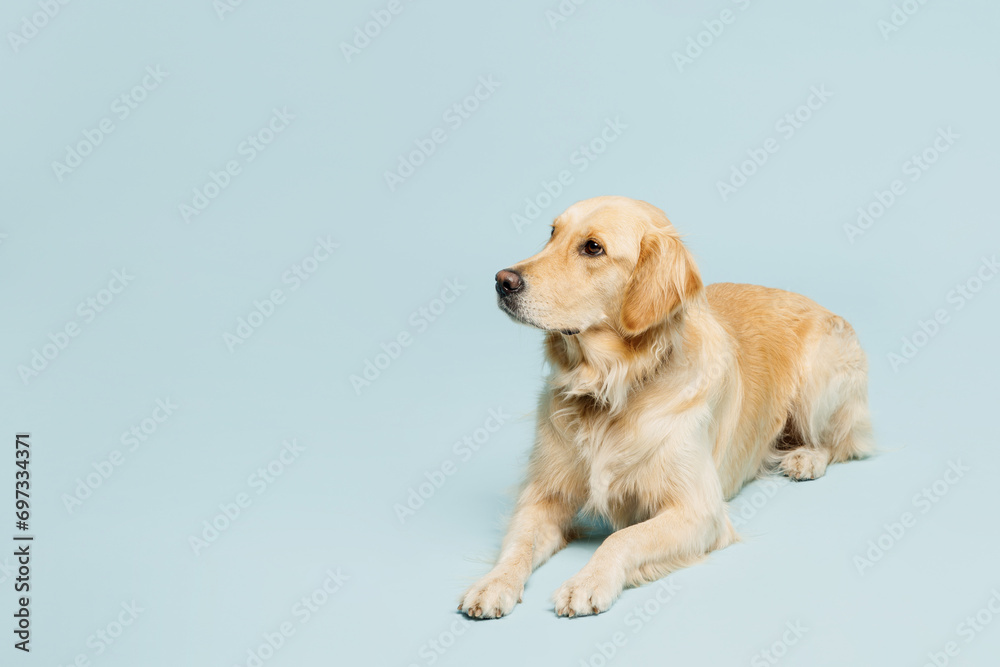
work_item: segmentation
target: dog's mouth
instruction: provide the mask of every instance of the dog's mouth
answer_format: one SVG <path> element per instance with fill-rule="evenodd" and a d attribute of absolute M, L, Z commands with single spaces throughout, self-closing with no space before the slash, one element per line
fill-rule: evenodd
<path fill-rule="evenodd" d="M 497 299 L 498 307 L 512 319 L 516 322 L 537 328 L 545 329 L 533 322 L 520 312 L 515 301 L 512 303 L 510 299 L 506 298 L 501 295 Z"/>
<path fill-rule="evenodd" d="M 502 296 L 498 296 L 497 301 L 499 308 L 514 321 L 534 328 L 549 332 L 557 332 L 569 336 L 579 334 L 581 330 L 573 329 L 552 329 L 541 325 L 535 322 L 519 311 L 516 301 L 512 303 L 509 299 Z"/>

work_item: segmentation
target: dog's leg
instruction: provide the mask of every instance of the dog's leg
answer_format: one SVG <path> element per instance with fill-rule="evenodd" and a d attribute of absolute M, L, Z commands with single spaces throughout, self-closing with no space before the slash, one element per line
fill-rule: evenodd
<path fill-rule="evenodd" d="M 725 547 L 737 539 L 726 513 L 719 478 L 708 454 L 697 469 L 688 469 L 685 480 L 676 480 L 672 487 L 677 493 L 677 499 L 651 519 L 619 530 L 608 537 L 583 569 L 555 592 L 554 599 L 556 613 L 561 616 L 575 616 L 595 614 L 608 610 L 626 586 L 655 580 L 670 572 L 695 562 L 712 550 Z"/>
<path fill-rule="evenodd" d="M 851 364 L 841 385 L 837 402 L 838 407 L 832 414 L 828 428 L 827 440 L 831 450 L 833 462 L 838 462 L 864 458 L 872 454 L 875 450 L 869 407 L 868 390 L 868 369 L 867 360 L 856 337 L 852 337 L 846 355 L 851 358 Z"/>
<path fill-rule="evenodd" d="M 536 486 L 530 484 L 522 493 L 502 545 L 501 553 L 493 569 L 466 592 L 459 607 L 466 615 L 476 618 L 497 618 L 509 614 L 516 603 L 520 601 L 524 586 L 532 571 L 543 563 L 567 543 L 566 535 L 570 524 L 577 511 L 577 505 L 561 499 L 542 496 Z"/>
<path fill-rule="evenodd" d="M 794 428 L 798 429 L 803 446 L 786 453 L 781 457 L 780 470 L 796 481 L 822 478 L 828 464 L 867 456 L 873 449 L 872 428 L 869 414 L 867 380 L 867 360 L 853 330 L 842 318 L 834 317 L 830 322 L 830 332 L 817 346 L 810 364 L 813 373 L 801 389 L 795 408 Z"/>
<path fill-rule="evenodd" d="M 627 585 L 636 585 L 659 578 L 674 570 L 690 565 L 711 551 L 726 546 L 735 540 L 735 533 L 724 513 L 699 514 L 684 508 L 676 507 L 665 510 L 650 520 L 628 527 L 610 535 L 583 569 L 559 588 L 554 595 L 555 610 L 558 615 L 571 617 L 601 613 L 609 608 Z"/>

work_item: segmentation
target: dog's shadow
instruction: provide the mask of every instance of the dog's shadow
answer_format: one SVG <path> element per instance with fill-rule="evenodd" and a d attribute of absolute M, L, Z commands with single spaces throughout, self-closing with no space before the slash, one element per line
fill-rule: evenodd
<path fill-rule="evenodd" d="M 591 547 L 595 549 L 601 545 L 605 539 L 615 532 L 611 523 L 604 519 L 587 516 L 578 516 L 573 522 L 569 531 L 567 548 L 575 545 L 582 548 Z"/>

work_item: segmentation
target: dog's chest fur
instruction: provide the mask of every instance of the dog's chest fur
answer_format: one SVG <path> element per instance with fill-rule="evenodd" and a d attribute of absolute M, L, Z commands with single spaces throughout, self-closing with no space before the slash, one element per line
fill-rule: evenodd
<path fill-rule="evenodd" d="M 553 421 L 570 444 L 580 487 L 586 495 L 583 511 L 608 519 L 618 528 L 648 519 L 663 507 L 671 495 L 671 476 L 668 472 L 674 460 L 669 436 L 681 426 L 677 416 L 665 414 L 650 420 L 648 413 L 640 426 L 630 410 L 613 413 L 584 397 L 565 401 L 553 415 Z"/>

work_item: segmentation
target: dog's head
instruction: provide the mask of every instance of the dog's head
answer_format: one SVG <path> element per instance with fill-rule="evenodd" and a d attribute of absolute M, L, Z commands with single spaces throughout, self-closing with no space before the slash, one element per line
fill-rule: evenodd
<path fill-rule="evenodd" d="M 574 204 L 554 221 L 550 240 L 541 252 L 496 274 L 496 286 L 499 307 L 516 321 L 549 331 L 572 335 L 597 327 L 609 327 L 623 336 L 635 336 L 668 319 L 703 291 L 703 282 L 693 259 L 664 213 L 648 203 L 621 197 L 599 197 Z"/>

